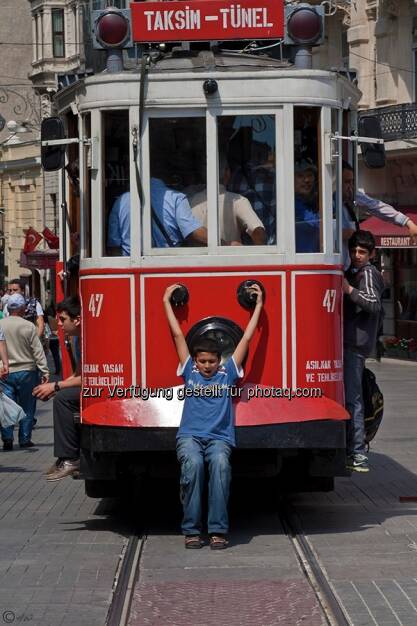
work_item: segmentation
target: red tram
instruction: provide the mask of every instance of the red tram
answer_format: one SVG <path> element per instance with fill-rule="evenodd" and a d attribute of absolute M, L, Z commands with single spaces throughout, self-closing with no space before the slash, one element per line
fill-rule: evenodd
<path fill-rule="evenodd" d="M 342 360 L 341 167 L 341 134 L 350 134 L 360 93 L 352 83 L 335 71 L 301 69 L 285 60 L 201 45 L 183 46 L 164 53 L 151 50 L 146 61 L 129 70 L 108 71 L 89 76 L 57 93 L 56 104 L 71 141 L 68 151 L 69 166 L 80 171 L 66 179 L 72 230 L 81 232 L 79 292 L 82 300 L 82 348 L 81 467 L 88 495 L 103 495 L 125 474 L 158 473 L 174 462 L 175 436 L 182 410 L 181 381 L 176 374 L 177 356 L 163 312 L 162 297 L 167 285 L 177 282 L 183 284 L 176 311 L 189 344 L 206 332 L 221 341 L 226 355 L 232 351 L 251 314 L 244 281 L 257 280 L 266 293 L 264 311 L 246 363 L 244 380 L 235 400 L 237 447 L 234 462 L 235 471 L 290 477 L 292 487 L 331 489 L 333 477 L 345 474 L 345 419 Z M 170 192 L 183 203 L 166 229 L 182 231 L 175 242 L 165 239 L 154 219 Z M 179 223 L 185 202 L 204 233 L 194 240 Z M 236 207 L 243 200 L 249 217 Z M 306 199 L 304 186 L 310 185 L 310 205 Z"/>

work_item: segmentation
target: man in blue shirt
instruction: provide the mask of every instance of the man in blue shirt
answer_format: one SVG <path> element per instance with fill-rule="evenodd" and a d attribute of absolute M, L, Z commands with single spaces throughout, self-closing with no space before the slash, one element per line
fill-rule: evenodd
<path fill-rule="evenodd" d="M 205 470 L 204 463 L 208 463 L 209 475 L 208 527 L 211 549 L 222 549 L 227 546 L 228 518 L 227 509 L 231 476 L 230 457 L 232 449 L 235 445 L 234 422 L 230 387 L 244 374 L 241 366 L 258 323 L 263 304 L 262 291 L 256 283 L 250 289 L 256 296 L 256 304 L 251 318 L 241 339 L 232 356 L 225 364 L 221 365 L 221 351 L 215 341 L 203 338 L 198 345 L 193 347 L 193 358 L 191 358 L 185 338 L 171 305 L 170 298 L 179 285 L 175 284 L 166 289 L 163 299 L 165 311 L 175 344 L 180 362 L 178 374 L 183 376 L 185 384 L 184 393 L 185 397 L 183 413 L 177 436 L 177 457 L 181 464 L 181 476 L 180 483 L 183 512 L 182 531 L 185 536 L 185 548 L 201 548 L 202 500 L 204 486 Z"/>
<path fill-rule="evenodd" d="M 157 248 L 178 246 L 185 242 L 189 245 L 200 246 L 207 246 L 207 231 L 193 215 L 187 197 L 182 193 L 167 187 L 161 179 L 151 177 L 151 203 L 157 219 L 152 218 L 152 246 Z M 130 192 L 126 192 L 116 199 L 109 216 L 107 244 L 111 256 L 121 249 L 123 256 L 130 256 Z"/>

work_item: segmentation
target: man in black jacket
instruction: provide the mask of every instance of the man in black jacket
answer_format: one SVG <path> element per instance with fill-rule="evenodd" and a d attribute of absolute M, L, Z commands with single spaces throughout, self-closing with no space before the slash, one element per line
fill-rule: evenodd
<path fill-rule="evenodd" d="M 363 472 L 369 472 L 368 460 L 365 454 L 364 413 L 362 391 L 362 377 L 366 359 L 371 353 L 375 345 L 382 307 L 381 298 L 384 287 L 382 276 L 378 270 L 370 263 L 370 259 L 375 255 L 375 241 L 373 235 L 368 231 L 357 230 L 348 241 L 351 264 L 345 275 L 343 284 L 344 300 L 344 379 L 346 408 L 352 416 L 347 425 L 347 440 L 348 468 L 354 471 Z"/>

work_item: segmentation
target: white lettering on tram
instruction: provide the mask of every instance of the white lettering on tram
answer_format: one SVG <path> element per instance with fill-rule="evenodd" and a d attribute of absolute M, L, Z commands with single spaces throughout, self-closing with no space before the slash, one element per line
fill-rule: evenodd
<path fill-rule="evenodd" d="M 107 364 L 103 364 L 103 369 L 104 373 L 123 373 L 123 367 L 124 367 L 123 363 L 111 363 Z"/>
<path fill-rule="evenodd" d="M 159 10 L 153 11 L 149 10 L 144 12 L 147 22 L 147 30 L 152 31 L 183 30 L 181 29 L 194 30 L 198 30 L 201 26 L 201 14 L 199 9 L 191 9 L 187 6 L 184 10 Z"/>
<path fill-rule="evenodd" d="M 245 8 L 238 4 L 233 4 L 228 7 L 220 8 L 220 12 L 222 15 L 222 24 L 224 29 L 231 28 L 255 27 L 266 28 L 273 27 L 273 23 L 268 22 L 268 12 L 267 8 Z"/>
<path fill-rule="evenodd" d="M 165 9 L 143 11 L 146 18 L 146 24 L 148 32 L 157 31 L 198 30 L 201 28 L 201 13 L 200 9 L 193 9 L 187 6 L 182 10 L 173 10 Z M 224 29 L 257 28 L 271 28 L 274 24 L 268 21 L 268 9 L 260 7 L 247 8 L 243 7 L 239 4 L 232 4 L 228 7 L 220 8 L 221 22 Z M 219 17 L 215 15 L 204 16 L 204 21 L 217 21 Z"/>

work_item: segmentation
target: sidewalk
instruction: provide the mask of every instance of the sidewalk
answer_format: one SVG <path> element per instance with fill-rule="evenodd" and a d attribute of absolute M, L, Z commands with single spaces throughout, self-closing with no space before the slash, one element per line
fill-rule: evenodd
<path fill-rule="evenodd" d="M 17 623 L 26 622 L 32 626 L 103 626 L 109 605 L 116 570 L 129 530 L 124 522 L 118 519 L 114 510 L 115 502 L 88 499 L 84 494 L 84 483 L 68 478 L 56 483 L 47 483 L 42 473 L 53 463 L 52 401 L 38 403 L 38 423 L 32 438 L 37 448 L 21 450 L 16 446 L 13 452 L 0 452 L 0 488 L 1 492 L 0 513 L 0 623 Z"/>
<path fill-rule="evenodd" d="M 301 494 L 293 498 L 300 515 L 303 527 L 311 542 L 354 626 L 415 626 L 417 622 L 417 409 L 416 399 L 417 371 L 414 363 L 403 362 L 392 359 L 383 360 L 381 364 L 371 361 L 367 364 L 374 372 L 384 395 L 384 418 L 369 455 L 371 471 L 367 474 L 355 474 L 350 478 L 337 479 L 335 492 L 328 494 Z M 399 501 L 404 498 L 416 498 L 416 501 Z"/>

